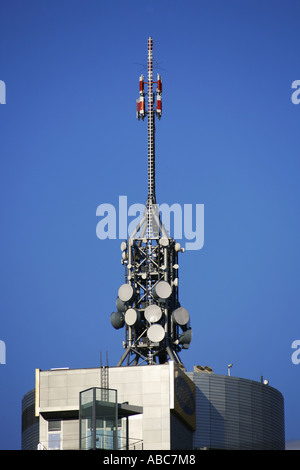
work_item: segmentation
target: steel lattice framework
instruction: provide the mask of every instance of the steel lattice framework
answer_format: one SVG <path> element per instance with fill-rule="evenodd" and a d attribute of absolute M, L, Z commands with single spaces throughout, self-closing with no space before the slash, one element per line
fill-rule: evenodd
<path fill-rule="evenodd" d="M 153 41 L 151 36 L 148 40 L 148 82 L 144 81 L 143 74 L 139 80 L 139 98 L 137 102 L 137 119 L 147 118 L 148 122 L 148 195 L 144 213 L 141 221 L 128 239 L 121 244 L 122 256 L 122 262 L 125 267 L 125 283 L 120 287 L 116 301 L 117 311 L 111 314 L 111 324 L 117 329 L 125 327 L 125 340 L 123 344 L 125 350 L 117 365 L 130 365 L 164 363 L 169 360 L 182 364 L 178 354 L 183 349 L 188 349 L 191 339 L 192 333 L 188 311 L 180 306 L 178 295 L 178 253 L 184 251 L 180 246 L 167 232 L 161 222 L 156 201 L 155 188 L 155 117 L 161 118 L 162 111 L 161 101 L 162 89 L 162 80 L 158 73 L 157 81 L 153 82 Z M 145 85 L 149 90 L 145 94 Z M 145 104 L 145 96 L 147 100 L 147 110 Z M 156 91 L 152 88 L 156 84 Z"/>

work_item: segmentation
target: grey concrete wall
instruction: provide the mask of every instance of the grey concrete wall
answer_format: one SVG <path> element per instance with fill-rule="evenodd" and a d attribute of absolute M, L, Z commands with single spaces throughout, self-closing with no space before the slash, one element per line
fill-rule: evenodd
<path fill-rule="evenodd" d="M 157 450 L 170 449 L 170 366 L 164 365 L 109 368 L 109 388 L 118 389 L 118 403 L 127 402 L 132 405 L 143 406 L 143 416 L 129 417 L 129 436 L 134 439 L 143 441 L 143 449 Z M 61 411 L 79 410 L 79 393 L 91 387 L 99 387 L 101 383 L 100 376 L 100 369 L 93 369 L 54 370 L 46 371 L 40 371 L 39 386 L 39 405 L 40 413 L 48 413 L 56 411 Z M 72 448 L 77 449 L 79 445 L 79 432 L 78 421 L 64 421 L 62 426 L 63 448 Z M 47 420 L 40 416 L 40 441 L 48 448 L 48 425 Z"/>

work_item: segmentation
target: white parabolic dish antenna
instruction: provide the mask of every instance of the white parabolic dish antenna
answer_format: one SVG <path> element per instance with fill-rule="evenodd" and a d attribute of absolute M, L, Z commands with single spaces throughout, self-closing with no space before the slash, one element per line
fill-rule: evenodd
<path fill-rule="evenodd" d="M 169 298 L 172 292 L 172 289 L 169 283 L 165 281 L 161 281 L 157 283 L 153 290 L 153 295 L 155 299 L 159 300 L 163 300 L 163 301 Z"/>
<path fill-rule="evenodd" d="M 163 327 L 159 324 L 152 324 L 147 331 L 147 335 L 150 341 L 154 343 L 156 343 L 160 342 L 164 339 L 165 335 L 165 332 Z"/>
<path fill-rule="evenodd" d="M 130 308 L 126 311 L 125 316 L 125 321 L 128 326 L 133 326 L 139 319 L 139 312 L 133 308 Z"/>
<path fill-rule="evenodd" d="M 160 320 L 160 319 L 162 315 L 162 311 L 160 307 L 158 305 L 154 304 L 153 305 L 149 305 L 145 310 L 144 315 L 146 319 L 149 323 L 154 323 Z"/>
<path fill-rule="evenodd" d="M 124 284 L 119 288 L 118 295 L 121 301 L 126 302 L 130 301 L 133 296 L 133 289 L 131 285 L 129 284 Z"/>
<path fill-rule="evenodd" d="M 188 311 L 184 308 L 182 307 L 180 307 L 175 310 L 174 310 L 172 314 L 174 321 L 178 324 L 182 326 L 187 324 L 189 321 L 189 315 Z"/>

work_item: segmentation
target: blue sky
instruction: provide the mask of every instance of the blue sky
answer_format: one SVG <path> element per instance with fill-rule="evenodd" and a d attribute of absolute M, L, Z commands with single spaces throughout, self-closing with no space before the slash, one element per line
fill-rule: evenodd
<path fill-rule="evenodd" d="M 210 365 L 217 374 L 227 374 L 227 364 L 233 363 L 232 375 L 260 381 L 261 374 L 285 396 L 286 440 L 300 439 L 298 398 L 300 366 L 292 363 L 292 342 L 300 339 L 299 300 L 299 200 L 300 105 L 291 103 L 292 81 L 300 79 L 299 54 L 299 2 L 291 0 L 235 0 L 139 1 L 2 0 L 0 19 L 0 79 L 6 83 L 6 104 L 0 106 L 0 192 L 1 196 L 0 339 L 6 343 L 6 364 L 0 364 L 0 449 L 15 449 L 21 447 L 21 401 L 24 394 L 34 387 L 34 369 L 96 367 L 108 351 L 109 365 L 115 366 L 122 354 L 123 332 L 112 329 L 109 317 L 114 310 L 117 292 L 124 279 L 119 240 L 99 240 L 96 235 L 96 208 L 103 203 L 118 205 L 119 195 L 127 195 L 129 204 L 146 202 L 147 192 L 147 124 L 136 121 L 135 112 L 139 76 L 147 59 L 147 39 L 151 35 L 154 41 L 154 55 L 163 79 L 163 118 L 157 123 L 156 144 L 156 195 L 159 203 L 205 204 L 204 247 L 197 251 L 188 251 L 180 256 L 180 301 L 190 311 L 193 339 L 190 348 L 180 356 L 190 371 L 194 364 Z"/>

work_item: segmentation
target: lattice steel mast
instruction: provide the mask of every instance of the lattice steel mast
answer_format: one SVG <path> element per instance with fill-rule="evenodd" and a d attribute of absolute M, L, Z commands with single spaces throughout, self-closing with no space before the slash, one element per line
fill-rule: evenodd
<path fill-rule="evenodd" d="M 189 347 L 192 335 L 188 311 L 180 306 L 178 298 L 178 251 L 185 251 L 168 234 L 160 221 L 155 192 L 155 117 L 161 118 L 162 110 L 161 102 L 162 88 L 162 80 L 158 73 L 157 81 L 153 82 L 153 41 L 151 36 L 148 40 L 148 81 L 144 82 L 143 74 L 139 80 L 139 98 L 137 102 L 137 118 L 143 120 L 146 116 L 148 120 L 148 195 L 144 214 L 142 219 L 129 239 L 121 244 L 122 256 L 122 262 L 125 266 L 125 283 L 120 287 L 116 301 L 117 311 L 111 314 L 111 322 L 115 329 L 125 327 L 125 340 L 123 344 L 125 351 L 118 363 L 119 367 L 127 359 L 127 365 L 165 363 L 168 359 L 181 364 L 178 352 Z M 147 94 L 147 111 L 145 107 L 145 98 Z M 143 89 L 146 84 L 148 88 L 148 93 Z M 156 92 L 152 89 L 156 83 Z M 153 108 L 156 97 L 156 109 Z"/>
<path fill-rule="evenodd" d="M 151 37 L 148 40 L 148 198 L 147 203 L 148 225 L 148 230 L 149 236 L 151 233 L 151 227 L 152 219 L 151 215 L 153 212 L 153 207 L 156 203 L 155 188 L 155 116 L 154 112 L 153 75 L 153 42 Z M 161 83 L 161 82 L 158 77 L 158 82 Z"/>

